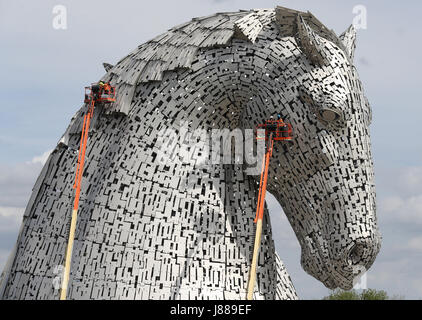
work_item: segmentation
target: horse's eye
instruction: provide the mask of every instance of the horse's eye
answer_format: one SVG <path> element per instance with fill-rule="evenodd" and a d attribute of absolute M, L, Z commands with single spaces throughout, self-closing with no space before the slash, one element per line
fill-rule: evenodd
<path fill-rule="evenodd" d="M 302 88 L 298 87 L 299 98 L 303 103 L 309 107 L 311 111 L 320 122 L 324 125 L 334 129 L 344 126 L 344 115 L 340 108 L 335 107 L 332 103 L 324 103 L 323 99 L 318 99 L 317 94 L 314 98 Z"/>
<path fill-rule="evenodd" d="M 324 121 L 331 122 L 335 121 L 339 119 L 340 119 L 341 115 L 338 111 L 330 109 L 331 108 L 324 108 L 318 111 L 321 117 Z"/>

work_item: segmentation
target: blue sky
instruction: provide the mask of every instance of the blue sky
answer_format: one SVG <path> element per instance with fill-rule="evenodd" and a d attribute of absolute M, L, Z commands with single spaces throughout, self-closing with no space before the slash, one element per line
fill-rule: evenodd
<path fill-rule="evenodd" d="M 278 1 L 223 0 L 133 1 L 44 1 L 0 0 L 0 40 L 2 44 L 0 52 L 0 233 L 0 268 L 2 268 L 15 241 L 23 211 L 36 178 L 42 166 L 43 155 L 54 147 L 66 128 L 72 116 L 81 106 L 84 86 L 99 79 L 103 74 L 102 62 L 115 63 L 138 45 L 169 29 L 194 17 L 207 15 L 217 12 L 256 8 L 272 8 L 278 5 L 311 12 L 320 20 L 339 34 L 351 24 L 354 17 L 353 6 L 361 4 L 366 5 L 368 16 L 367 30 L 359 30 L 355 61 L 373 110 L 372 138 L 377 188 L 378 217 L 383 238 L 383 247 L 373 267 L 368 273 L 368 286 L 411 298 L 422 298 L 422 185 L 421 93 L 422 89 L 420 53 L 422 49 L 420 40 L 421 28 L 420 15 L 422 3 L 416 0 L 398 1 L 365 0 L 357 1 L 312 0 Z M 267 200 L 271 210 L 277 249 L 286 265 L 300 296 L 304 298 L 319 298 L 330 292 L 301 269 L 299 245 L 279 205 L 269 196 Z M 56 30 L 52 27 L 53 7 L 59 3 L 67 7 L 67 30 Z"/>

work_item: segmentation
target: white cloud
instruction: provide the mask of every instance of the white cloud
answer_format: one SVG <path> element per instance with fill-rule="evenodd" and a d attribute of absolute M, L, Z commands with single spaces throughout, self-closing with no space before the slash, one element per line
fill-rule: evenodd
<path fill-rule="evenodd" d="M 2 218 L 6 218 L 17 217 L 21 218 L 23 214 L 24 208 L 20 207 L 0 207 L 0 217 Z"/>
<path fill-rule="evenodd" d="M 390 213 L 395 211 L 397 210 L 404 205 L 404 201 L 401 197 L 397 196 L 389 196 L 391 197 L 384 198 L 381 202 L 381 208 L 382 212 Z"/>
<path fill-rule="evenodd" d="M 409 223 L 414 224 L 422 224 L 422 193 L 421 195 L 408 197 L 393 196 L 387 197 L 380 201 L 380 209 L 382 213 L 387 213 L 388 215 L 386 217 L 397 222 Z"/>
<path fill-rule="evenodd" d="M 390 221 L 413 224 L 422 224 L 422 167 L 407 167 L 396 170 L 391 170 L 387 180 L 385 179 L 387 172 L 384 172 L 384 178 L 381 187 L 389 190 L 392 194 L 388 196 L 385 196 L 379 200 L 379 213 Z"/>
<path fill-rule="evenodd" d="M 382 190 L 379 205 L 378 213 L 382 228 L 383 240 L 381 251 L 370 271 L 368 282 L 369 287 L 386 290 L 389 295 L 401 295 L 409 299 L 420 299 L 422 295 L 422 281 L 419 276 L 422 262 L 421 258 L 422 248 L 422 236 L 419 236 L 422 225 L 422 167 L 408 167 L 397 169 L 384 169 L 379 176 L 381 183 L 377 183 L 378 190 Z"/>
<path fill-rule="evenodd" d="M 368 274 L 368 287 L 373 288 L 386 290 L 389 296 L 399 295 L 407 299 L 422 299 L 422 279 L 420 276 L 420 271 L 422 267 L 422 261 L 420 258 L 421 249 L 422 249 L 421 236 L 408 240 L 408 243 L 402 246 L 396 246 L 392 244 L 387 248 L 383 248 L 374 265 L 370 270 Z"/>
<path fill-rule="evenodd" d="M 49 156 L 53 150 L 49 150 L 45 152 L 42 155 L 33 157 L 30 163 L 35 164 L 39 163 L 43 165 L 45 164 Z"/>
<path fill-rule="evenodd" d="M 2 272 L 4 267 L 6 263 L 8 258 L 9 258 L 10 251 L 8 250 L 0 249 L 0 273 Z"/>
<path fill-rule="evenodd" d="M 368 277 L 367 282 L 368 288 L 375 288 L 381 290 L 386 290 L 389 295 L 402 294 L 409 296 L 408 286 L 404 283 L 409 283 L 409 279 L 411 275 L 408 270 L 408 267 L 411 261 L 408 257 L 396 256 L 395 259 L 387 259 L 383 260 L 377 259 L 373 267 L 368 272 Z"/>
<path fill-rule="evenodd" d="M 418 195 L 422 194 L 422 166 L 408 166 L 410 167 L 393 168 L 389 167 L 383 168 L 376 168 L 376 182 L 377 190 L 382 191 L 386 191 L 390 194 L 406 197 Z"/>
<path fill-rule="evenodd" d="M 29 161 L 22 163 L 17 163 L 12 165 L 0 164 L 0 271 L 2 270 L 6 262 L 10 252 L 17 238 L 18 233 L 22 220 L 26 205 L 29 199 L 34 184 L 42 168 L 43 157 L 50 151 L 39 157 L 34 157 L 33 161 Z"/>
<path fill-rule="evenodd" d="M 12 165 L 4 165 L 0 164 L 0 206 L 5 207 L 25 207 L 28 200 L 31 194 L 31 191 L 42 168 L 42 164 L 38 162 L 36 163 L 28 162 L 26 163 L 20 163 Z"/>
<path fill-rule="evenodd" d="M 22 221 L 22 219 L 25 209 L 24 207 L 0 207 L 0 232 L 4 231 L 8 232 L 9 231 L 18 229 Z"/>
<path fill-rule="evenodd" d="M 407 242 L 401 245 L 399 244 L 396 246 L 397 250 L 407 250 L 405 251 L 409 254 L 418 254 L 422 253 L 422 236 L 416 236 L 411 238 L 407 240 Z"/>
<path fill-rule="evenodd" d="M 397 173 L 398 177 L 396 181 L 397 183 L 397 188 L 399 193 L 403 193 L 407 195 L 413 195 L 422 194 L 422 167 L 407 167 L 402 169 Z"/>
<path fill-rule="evenodd" d="M 11 164 L 0 164 L 0 208 L 9 208 L 7 212 L 11 212 L 12 208 L 20 208 L 25 207 L 30 196 L 32 189 L 41 170 L 52 150 L 48 150 L 41 155 L 33 157 L 32 160 L 21 163 Z"/>
<path fill-rule="evenodd" d="M 402 239 L 398 242 L 394 242 L 390 245 L 389 250 L 390 257 L 391 256 L 399 256 L 399 257 L 403 256 L 408 258 L 411 256 L 419 256 L 422 252 L 422 236 L 416 235 L 418 236 L 410 236 L 406 238 L 402 237 Z"/>
<path fill-rule="evenodd" d="M 422 252 L 422 236 L 418 237 L 416 237 L 411 239 L 408 244 L 408 247 L 411 249 Z"/>

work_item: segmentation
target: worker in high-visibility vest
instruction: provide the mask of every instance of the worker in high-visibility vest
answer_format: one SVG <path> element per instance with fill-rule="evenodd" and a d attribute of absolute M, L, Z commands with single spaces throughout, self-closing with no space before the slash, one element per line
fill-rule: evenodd
<path fill-rule="evenodd" d="M 91 90 L 93 94 L 94 100 L 97 100 L 99 96 L 101 90 L 100 90 L 102 86 L 100 84 L 101 82 L 97 84 L 93 84 L 91 87 Z"/>
<path fill-rule="evenodd" d="M 102 81 L 99 82 L 100 90 L 100 97 L 105 99 L 110 97 L 111 95 L 111 85 Z"/>

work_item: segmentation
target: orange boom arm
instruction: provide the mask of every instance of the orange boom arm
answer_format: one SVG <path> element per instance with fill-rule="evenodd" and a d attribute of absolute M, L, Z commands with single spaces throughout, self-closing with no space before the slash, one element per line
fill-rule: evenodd
<path fill-rule="evenodd" d="M 109 103 L 115 101 L 115 88 L 106 83 L 101 82 L 98 84 L 93 84 L 89 87 L 85 87 L 85 103 L 90 104 L 84 117 L 81 136 L 74 184 L 75 194 L 72 212 L 69 236 L 65 258 L 65 264 L 60 296 L 60 300 L 66 300 L 67 295 L 67 291 L 70 273 L 73 245 L 76 226 L 79 203 L 80 198 L 81 184 L 84 166 L 87 143 L 91 119 L 92 119 L 96 103 Z"/>
<path fill-rule="evenodd" d="M 282 119 L 277 120 L 268 120 L 263 124 L 258 126 L 257 129 L 265 129 L 265 136 L 260 138 L 257 134 L 257 140 L 265 140 L 266 144 L 266 151 L 262 166 L 259 188 L 257 208 L 254 222 L 256 223 L 256 230 L 253 254 L 249 278 L 247 297 L 248 300 L 252 300 L 256 278 L 256 272 L 258 261 L 259 248 L 260 246 L 262 231 L 262 224 L 265 204 L 265 200 L 268 178 L 268 170 L 271 156 L 272 156 L 274 141 L 288 141 L 292 140 L 292 128 L 290 124 L 285 124 Z"/>

